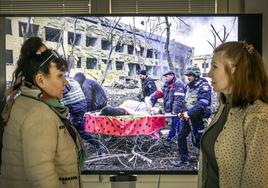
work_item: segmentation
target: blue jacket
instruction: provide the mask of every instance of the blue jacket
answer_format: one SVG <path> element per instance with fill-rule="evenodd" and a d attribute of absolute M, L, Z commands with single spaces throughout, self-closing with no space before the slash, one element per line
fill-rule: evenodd
<path fill-rule="evenodd" d="M 107 102 L 107 97 L 105 92 L 101 86 L 100 84 L 99 84 L 95 81 L 90 79 L 86 79 L 83 83 L 82 88 L 83 91 L 86 99 L 87 105 L 87 110 L 88 112 L 91 111 L 99 110 L 105 106 L 106 106 Z"/>
<path fill-rule="evenodd" d="M 163 97 L 164 103 L 164 111 L 167 113 L 176 112 L 174 113 L 179 113 L 184 111 L 185 109 L 185 94 L 186 90 L 185 85 L 181 80 L 174 77 L 174 79 L 169 82 L 165 82 L 165 83 L 162 88 L 151 95 L 151 101 L 153 105 L 157 102 L 157 99 Z"/>
<path fill-rule="evenodd" d="M 76 113 L 81 111 L 85 111 L 87 105 L 84 94 L 81 88 L 81 87 L 77 81 L 71 78 L 68 78 L 68 83 L 65 88 L 64 91 L 64 95 L 63 99 L 60 100 L 60 104 L 61 103 L 69 108 L 69 111 L 71 114 Z"/>
<path fill-rule="evenodd" d="M 142 80 L 141 85 L 141 92 L 139 96 L 140 101 L 144 101 L 145 97 L 148 96 L 149 96 L 154 93 L 157 89 L 156 85 L 153 79 L 149 77 L 148 77 L 144 80 Z"/>
<path fill-rule="evenodd" d="M 211 103 L 211 87 L 208 83 L 206 79 L 202 78 L 195 78 L 193 81 L 188 84 L 187 85 L 187 89 L 185 101 L 186 101 L 186 107 L 188 111 L 188 115 L 191 117 L 192 116 L 209 117 L 211 115 L 211 111 L 209 107 L 210 107 Z"/>

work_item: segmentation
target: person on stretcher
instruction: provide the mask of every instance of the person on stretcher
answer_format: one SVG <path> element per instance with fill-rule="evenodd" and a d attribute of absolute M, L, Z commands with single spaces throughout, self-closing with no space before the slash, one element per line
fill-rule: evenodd
<path fill-rule="evenodd" d="M 126 115 L 145 116 L 149 116 L 159 114 L 161 114 L 161 109 L 157 107 L 152 107 L 152 106 L 148 97 L 146 97 L 145 100 L 145 102 L 140 102 L 133 100 L 127 100 L 125 101 L 118 107 L 107 106 L 103 108 L 100 112 L 100 115 L 110 115 L 114 116 L 119 115 Z"/>

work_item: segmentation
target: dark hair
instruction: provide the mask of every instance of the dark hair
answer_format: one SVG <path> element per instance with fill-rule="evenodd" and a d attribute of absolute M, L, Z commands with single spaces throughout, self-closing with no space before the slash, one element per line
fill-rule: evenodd
<path fill-rule="evenodd" d="M 56 64 L 57 69 L 64 71 L 68 70 L 67 69 L 67 61 L 57 54 L 55 50 L 48 49 L 46 50 L 40 54 L 33 53 L 33 50 L 31 54 L 29 53 L 26 55 L 21 53 L 21 57 L 19 61 L 16 69 L 14 75 L 15 75 L 15 79 L 16 81 L 18 77 L 22 76 L 27 82 L 33 84 L 31 85 L 35 85 L 35 83 L 34 79 L 36 75 L 39 71 L 46 75 L 49 75 L 49 70 L 52 62 Z M 18 83 L 14 82 L 13 89 L 14 90 L 20 86 L 22 82 Z"/>
<path fill-rule="evenodd" d="M 147 76 L 147 74 L 146 70 L 140 70 L 139 73 L 141 75 Z"/>
<path fill-rule="evenodd" d="M 123 115 L 127 115 L 128 114 L 124 109 L 119 107 L 106 106 L 100 111 L 100 115 L 113 116 Z"/>
<path fill-rule="evenodd" d="M 13 76 L 11 85 L 13 88 L 13 90 L 17 89 L 21 84 L 21 82 L 17 83 L 17 78 L 21 76 L 22 72 L 22 69 L 24 62 L 28 60 L 28 58 L 32 56 L 33 55 L 35 55 L 39 48 L 40 49 L 44 44 L 42 43 L 42 39 L 38 37 L 32 37 L 30 38 L 24 42 L 21 48 L 19 58 L 17 62 L 17 67 L 13 73 L 12 78 Z"/>
<path fill-rule="evenodd" d="M 74 79 L 78 82 L 80 82 L 78 83 L 82 86 L 84 82 L 86 79 L 85 75 L 83 73 L 79 72 L 74 75 Z"/>
<path fill-rule="evenodd" d="M 247 105 L 252 104 L 255 100 L 259 99 L 264 102 L 268 104 L 268 79 L 267 75 L 265 71 L 265 67 L 261 56 L 258 51 L 255 50 L 253 46 L 248 43 L 244 42 L 226 42 L 217 47 L 213 53 L 222 52 L 222 57 L 227 60 L 224 62 L 224 67 L 226 72 L 229 77 L 229 84 L 232 88 L 232 102 L 232 107 L 238 107 L 245 108 Z M 231 68 L 232 66 L 236 67 L 234 73 L 232 73 Z"/>
<path fill-rule="evenodd" d="M 27 67 L 26 65 L 22 67 L 22 74 L 27 82 L 34 84 L 34 79 L 36 75 L 39 71 L 46 75 L 49 75 L 49 71 L 51 64 L 51 62 L 55 63 L 58 70 L 65 71 L 67 70 L 68 64 L 67 66 L 67 61 L 62 58 L 56 51 L 49 49 L 46 50 L 40 54 L 35 54 L 28 58 L 27 64 Z"/>

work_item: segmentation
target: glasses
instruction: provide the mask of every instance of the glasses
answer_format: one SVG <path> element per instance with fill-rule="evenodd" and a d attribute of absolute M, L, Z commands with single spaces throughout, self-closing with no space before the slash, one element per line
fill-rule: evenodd
<path fill-rule="evenodd" d="M 60 58 L 59 54 L 54 50 L 48 50 L 42 53 L 50 52 L 51 54 L 40 64 L 39 69 L 41 67 L 53 57 L 53 56 L 57 58 Z"/>

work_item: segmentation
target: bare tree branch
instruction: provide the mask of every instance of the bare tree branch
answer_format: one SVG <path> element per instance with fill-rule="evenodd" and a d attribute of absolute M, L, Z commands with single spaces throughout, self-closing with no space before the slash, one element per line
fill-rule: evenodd
<path fill-rule="evenodd" d="M 107 36 L 109 43 L 111 46 L 109 53 L 107 58 L 106 65 L 103 75 L 100 82 L 101 86 L 103 84 L 106 78 L 109 66 L 110 66 L 110 61 L 112 53 L 117 44 L 116 42 L 114 46 L 113 43 L 113 42 L 115 34 L 113 32 L 114 30 L 117 26 L 121 18 L 120 17 L 118 18 L 114 18 L 116 19 L 112 20 L 112 24 L 109 25 L 109 27 L 110 31 L 108 32 L 108 36 Z M 108 21 L 106 22 L 109 24 Z M 123 37 L 122 35 L 121 37 Z"/>

